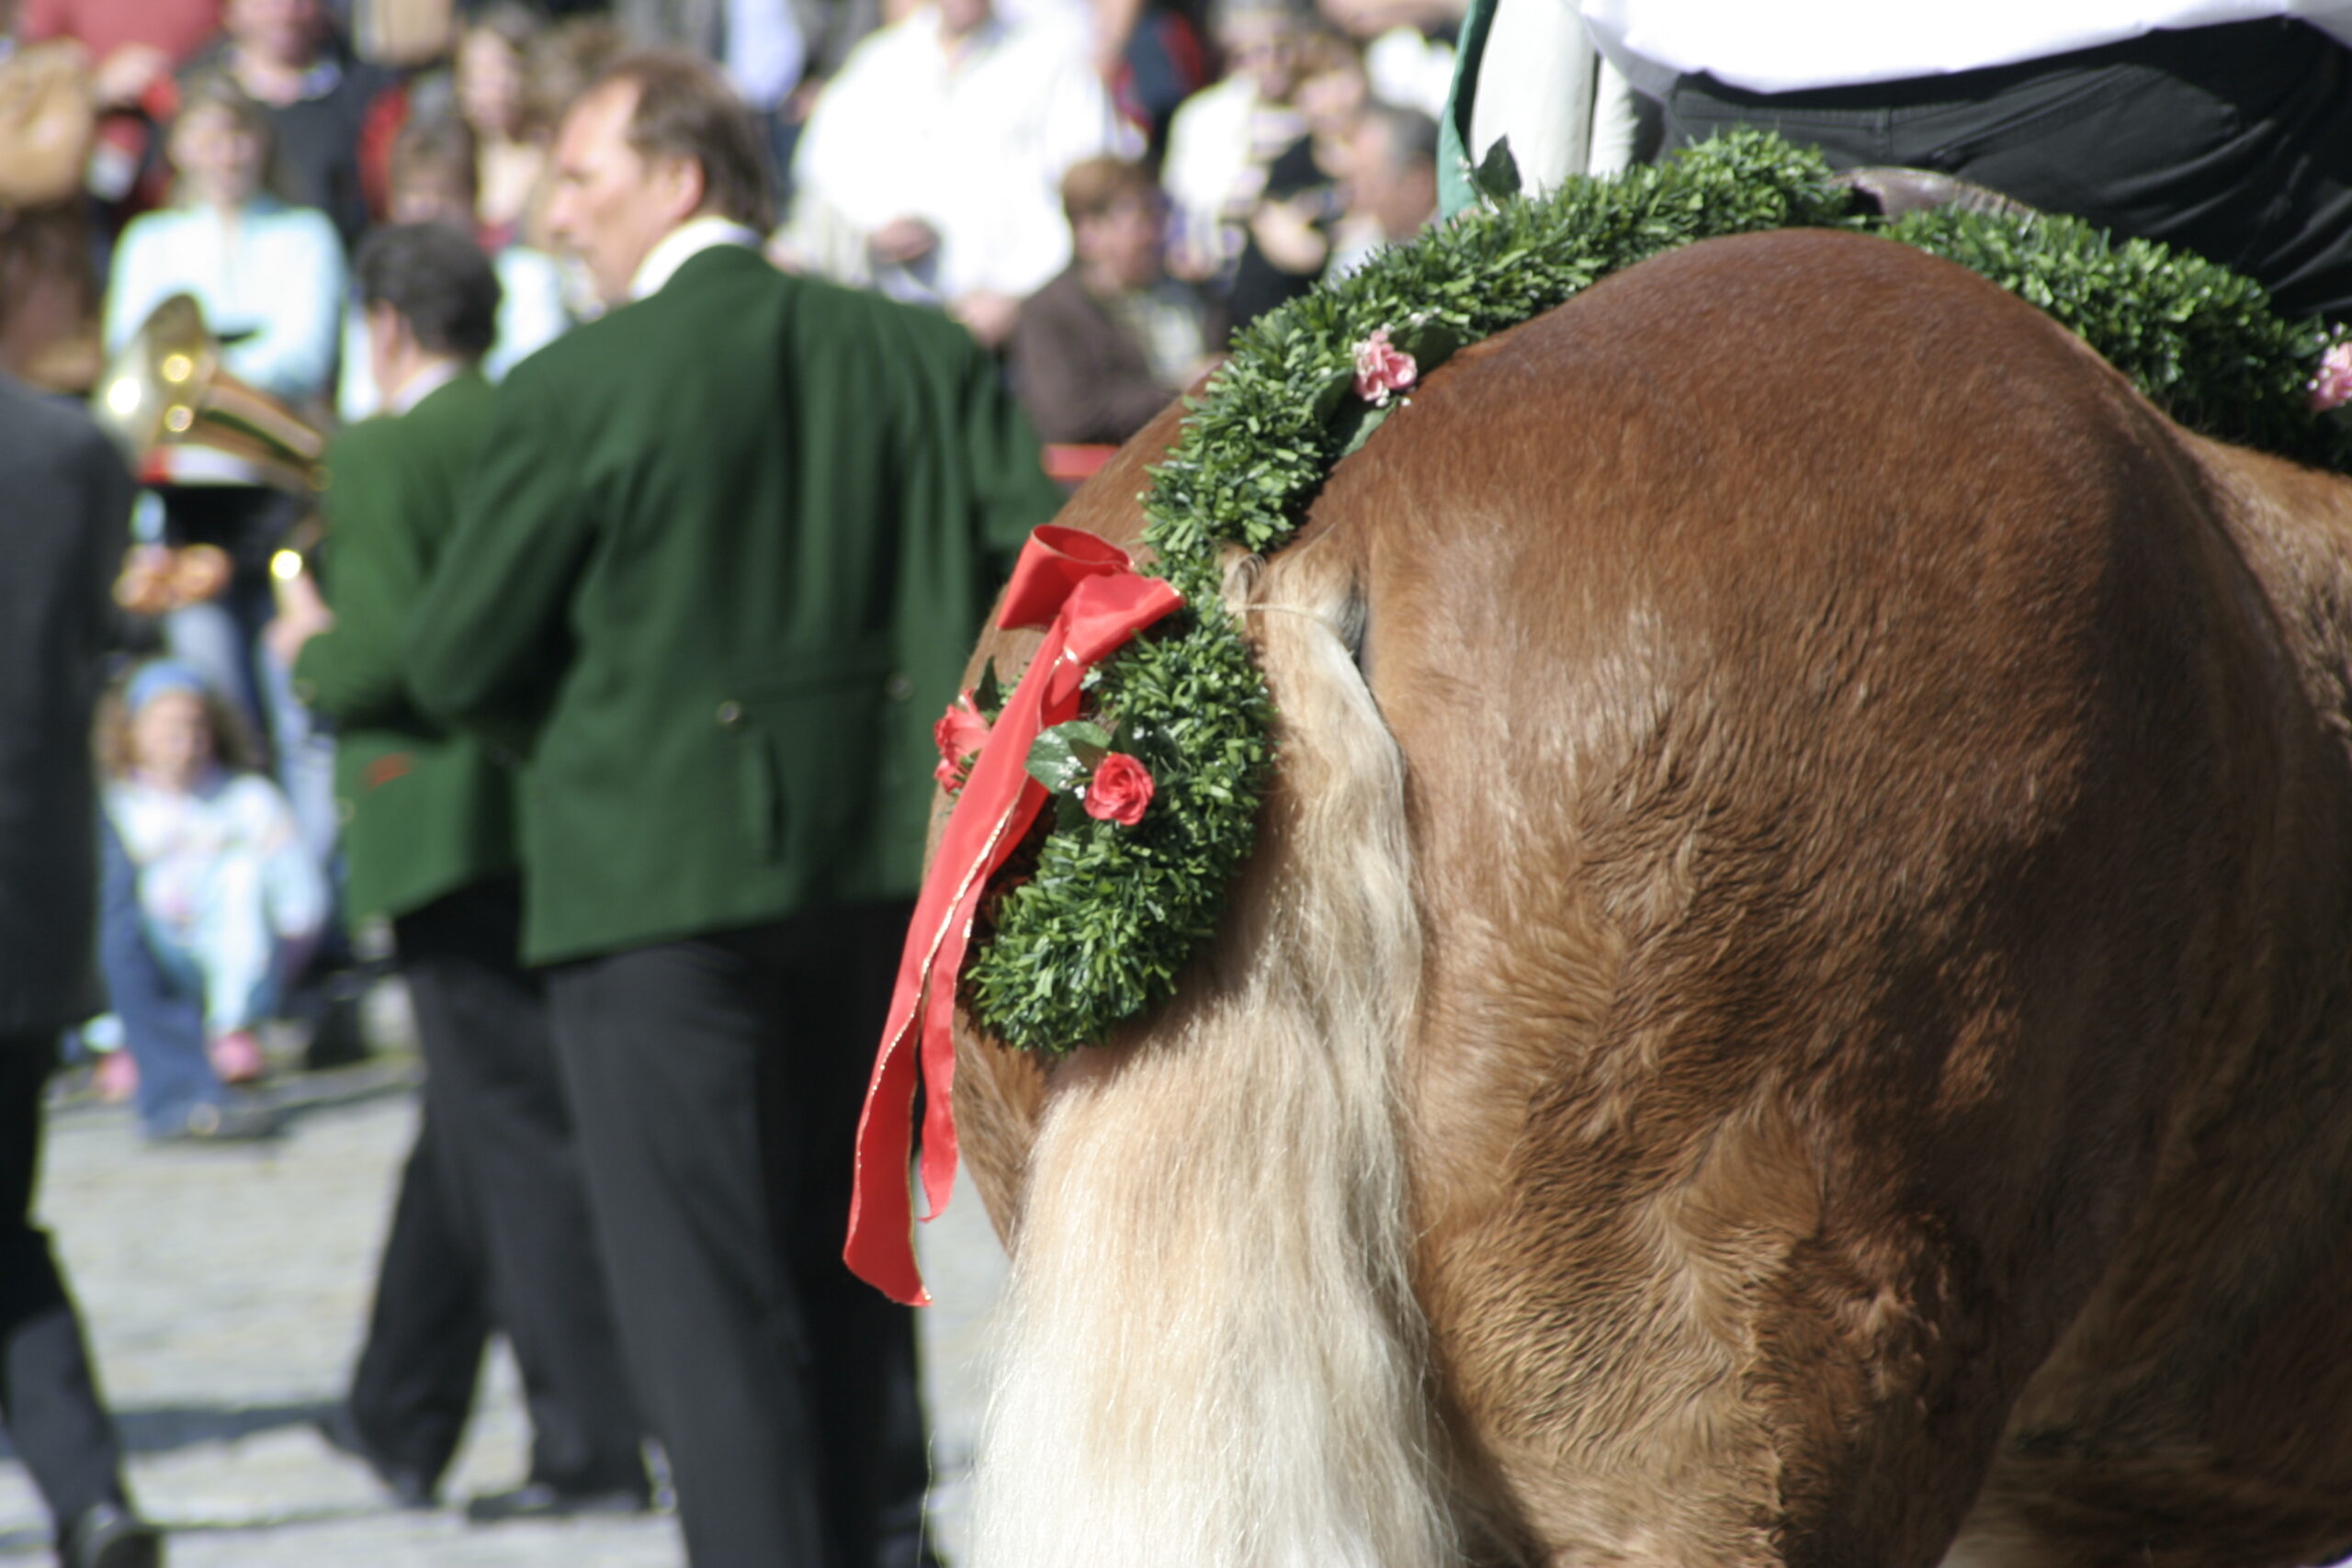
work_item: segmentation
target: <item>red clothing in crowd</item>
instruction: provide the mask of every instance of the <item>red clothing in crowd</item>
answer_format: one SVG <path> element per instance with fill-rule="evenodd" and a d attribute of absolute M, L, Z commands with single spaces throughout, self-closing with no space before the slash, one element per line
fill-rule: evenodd
<path fill-rule="evenodd" d="M 124 44 L 143 43 L 168 53 L 175 67 L 184 63 L 220 28 L 221 0 L 25 0 L 21 17 L 21 34 L 28 42 L 62 37 L 82 41 L 95 60 L 102 60 Z"/>

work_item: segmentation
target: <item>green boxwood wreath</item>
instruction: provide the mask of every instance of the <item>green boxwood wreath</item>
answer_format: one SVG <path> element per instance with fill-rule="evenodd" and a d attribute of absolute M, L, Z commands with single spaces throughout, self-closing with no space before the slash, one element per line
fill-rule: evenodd
<path fill-rule="evenodd" d="M 1250 847 L 1272 751 L 1270 699 L 1239 629 L 1219 598 L 1224 546 L 1268 554 L 1284 545 L 1329 469 L 1385 415 L 1351 396 L 1353 346 L 1384 327 L 1429 370 L 1453 350 L 1531 319 L 1620 268 L 1698 240 L 1794 226 L 1876 232 L 1964 265 L 2042 309 L 2086 341 L 2178 423 L 2204 434 L 2336 470 L 2352 469 L 2352 428 L 2311 412 L 2306 389 L 2335 334 L 2318 321 L 2280 319 L 2258 285 L 2224 268 L 2145 241 L 2117 243 L 2081 220 L 1929 211 L 1886 221 L 1860 214 L 1819 156 L 1763 132 L 1740 131 L 1610 179 L 1576 180 L 1544 199 L 1507 199 L 1468 211 L 1378 255 L 1356 274 L 1274 310 L 1235 336 L 1228 359 L 1193 403 L 1142 501 L 1155 572 L 1180 588 L 1190 606 L 1106 660 L 1090 678 L 1095 717 L 1151 770 L 1159 792 L 1141 823 L 1126 829 L 1067 809 L 985 906 L 962 996 L 973 1017 L 1009 1045 L 1057 1054 L 1094 1042 L 1167 998 L 1183 965 L 1217 925 L 1229 883 Z"/>

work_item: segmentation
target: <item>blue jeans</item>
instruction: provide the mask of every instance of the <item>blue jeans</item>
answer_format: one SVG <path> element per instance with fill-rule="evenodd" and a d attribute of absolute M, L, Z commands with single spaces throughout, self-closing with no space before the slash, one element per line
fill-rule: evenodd
<path fill-rule="evenodd" d="M 175 980 L 149 944 L 138 900 L 136 872 L 112 825 L 101 812 L 103 868 L 99 958 L 113 1009 L 123 1027 L 124 1044 L 140 1073 L 134 1106 L 146 1134 L 163 1135 L 183 1128 L 196 1106 L 222 1104 L 228 1095 L 206 1053 L 203 988 Z"/>

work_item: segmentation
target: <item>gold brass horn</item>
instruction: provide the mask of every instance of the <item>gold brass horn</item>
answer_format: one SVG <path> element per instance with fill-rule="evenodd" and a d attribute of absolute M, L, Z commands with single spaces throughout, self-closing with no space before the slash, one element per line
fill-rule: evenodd
<path fill-rule="evenodd" d="M 286 404 L 220 368 L 219 347 L 194 297 L 182 292 L 160 302 L 107 367 L 92 398 L 94 415 L 138 469 L 159 446 L 201 446 L 226 454 L 249 467 L 260 481 L 306 497 L 322 488 L 325 435 Z"/>

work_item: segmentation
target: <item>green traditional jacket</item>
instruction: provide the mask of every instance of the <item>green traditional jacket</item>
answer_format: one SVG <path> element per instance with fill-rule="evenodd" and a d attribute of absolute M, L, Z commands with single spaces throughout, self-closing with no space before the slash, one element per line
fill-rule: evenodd
<path fill-rule="evenodd" d="M 345 904 L 348 918 L 406 913 L 459 887 L 515 869 L 514 778 L 490 757 L 481 742 L 426 718 L 411 699 L 404 675 L 406 627 L 454 525 L 466 474 L 482 443 L 493 390 L 477 372 L 468 371 L 431 392 L 404 415 L 372 419 L 348 430 L 328 450 L 320 583 L 336 615 L 334 627 L 306 643 L 294 669 L 297 695 L 337 724 L 335 779 L 348 873 Z"/>
<path fill-rule="evenodd" d="M 522 758 L 526 959 L 548 963 L 783 918 L 814 907 L 911 894 L 917 884 L 935 758 L 930 730 L 949 700 L 1002 570 L 1030 528 L 1058 509 L 1033 434 L 968 334 L 940 315 L 777 272 L 752 251 L 727 245 L 694 254 L 659 292 L 571 333 L 517 367 L 501 387 L 455 536 L 411 629 L 411 682 L 426 710 L 498 739 Z"/>

